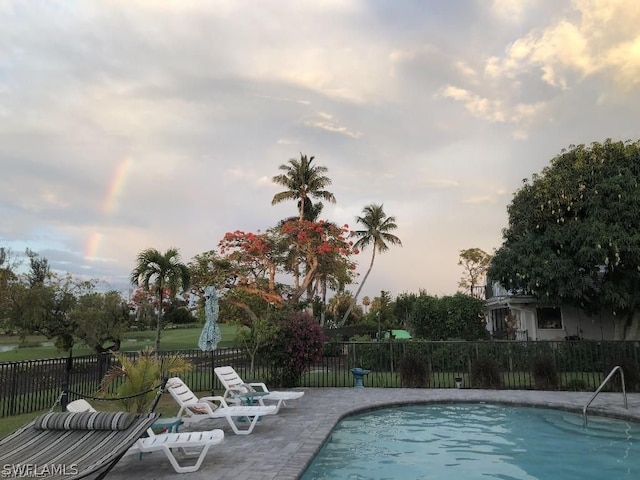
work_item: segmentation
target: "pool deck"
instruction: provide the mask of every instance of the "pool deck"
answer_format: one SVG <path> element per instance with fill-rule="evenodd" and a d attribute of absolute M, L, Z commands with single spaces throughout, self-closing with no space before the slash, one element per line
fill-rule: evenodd
<path fill-rule="evenodd" d="M 557 392 L 459 389 L 434 389 L 324 388 L 320 389 L 305 389 L 306 394 L 291 407 L 282 408 L 279 414 L 265 417 L 250 435 L 235 435 L 224 420 L 219 419 L 200 422 L 197 429 L 202 430 L 221 428 L 226 432 L 224 441 L 210 449 L 199 471 L 183 475 L 191 480 L 209 479 L 226 480 L 297 480 L 338 421 L 346 415 L 381 407 L 403 404 L 461 402 L 483 402 L 558 408 L 582 413 L 582 409 L 592 396 L 589 392 Z M 136 478 L 135 480 L 180 478 L 162 453 L 146 454 L 141 461 L 137 455 L 125 456 L 106 477 L 111 480 Z M 621 393 L 600 393 L 588 409 L 589 415 L 599 414 L 640 421 L 640 394 L 628 394 L 628 411 L 623 408 L 623 397 Z"/>

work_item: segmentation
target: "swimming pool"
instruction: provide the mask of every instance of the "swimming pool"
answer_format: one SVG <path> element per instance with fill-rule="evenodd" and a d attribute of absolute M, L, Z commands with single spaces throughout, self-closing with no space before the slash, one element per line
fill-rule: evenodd
<path fill-rule="evenodd" d="M 388 480 L 437 479 L 471 480 L 475 479 L 530 480 L 610 480 L 640 478 L 640 424 L 590 415 L 588 428 L 583 428 L 583 415 L 550 409 L 481 404 L 438 404 L 403 406 L 373 411 L 345 418 L 332 432 L 329 439 L 302 476 L 301 480 L 345 480 L 383 479 Z"/>

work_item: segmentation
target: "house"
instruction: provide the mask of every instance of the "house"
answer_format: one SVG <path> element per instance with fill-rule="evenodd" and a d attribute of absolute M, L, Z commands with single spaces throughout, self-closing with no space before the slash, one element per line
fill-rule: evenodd
<path fill-rule="evenodd" d="M 485 314 L 486 328 L 495 339 L 528 340 L 571 340 L 575 339 L 596 340 L 614 340 L 614 316 L 610 314 L 605 314 L 590 316 L 579 308 L 567 305 L 552 305 L 541 303 L 533 297 L 508 291 L 499 284 L 495 282 L 485 287 Z"/>

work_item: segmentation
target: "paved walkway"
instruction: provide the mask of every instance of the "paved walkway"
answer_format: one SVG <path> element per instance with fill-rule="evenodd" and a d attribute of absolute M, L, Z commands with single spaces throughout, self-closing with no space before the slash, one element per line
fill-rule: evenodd
<path fill-rule="evenodd" d="M 559 408 L 579 412 L 593 394 L 580 392 L 501 391 L 461 389 L 398 389 L 356 388 L 327 389 L 307 389 L 304 397 L 292 408 L 283 408 L 279 414 L 265 417 L 251 435 L 235 436 L 224 420 L 203 421 L 198 429 L 222 428 L 225 432 L 225 439 L 222 444 L 212 447 L 199 471 L 184 476 L 194 480 L 206 479 L 231 480 L 294 480 L 299 478 L 332 429 L 341 418 L 352 413 L 377 407 L 411 403 L 444 402 L 491 402 Z M 141 461 L 137 456 L 129 456 L 122 459 L 107 477 L 112 480 L 180 479 L 181 475 L 175 473 L 165 456 L 160 453 L 147 454 Z M 592 415 L 597 413 L 640 421 L 640 394 L 629 394 L 628 399 L 629 410 L 624 410 L 622 393 L 600 393 L 588 410 Z"/>

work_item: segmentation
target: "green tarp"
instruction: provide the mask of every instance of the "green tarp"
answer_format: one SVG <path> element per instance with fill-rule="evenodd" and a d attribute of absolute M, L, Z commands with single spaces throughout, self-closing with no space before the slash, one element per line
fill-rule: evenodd
<path fill-rule="evenodd" d="M 396 339 L 412 339 L 411 335 L 408 331 L 404 330 L 389 330 L 385 332 L 384 337 L 385 339 L 389 339 L 391 335 Z"/>

